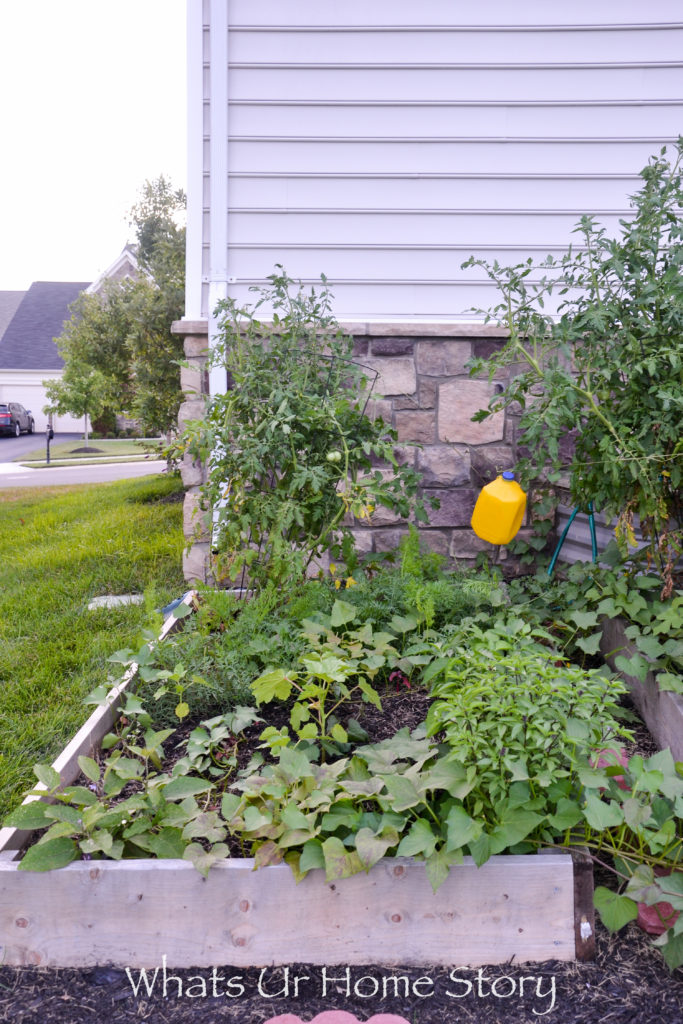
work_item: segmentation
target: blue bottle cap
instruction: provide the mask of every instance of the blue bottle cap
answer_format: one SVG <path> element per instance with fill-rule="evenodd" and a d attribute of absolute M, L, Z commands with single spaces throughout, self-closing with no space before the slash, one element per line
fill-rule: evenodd
<path fill-rule="evenodd" d="M 507 470 L 502 473 L 502 476 L 504 480 L 513 480 L 515 479 L 515 475 L 513 471 L 511 471 Z"/>

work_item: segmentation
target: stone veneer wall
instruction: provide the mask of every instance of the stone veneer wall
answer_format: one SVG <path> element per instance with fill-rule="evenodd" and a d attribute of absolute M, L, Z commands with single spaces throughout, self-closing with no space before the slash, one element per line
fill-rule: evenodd
<path fill-rule="evenodd" d="M 430 525 L 421 529 L 423 540 L 430 548 L 460 562 L 471 563 L 479 551 L 492 547 L 475 536 L 469 525 L 479 488 L 516 462 L 517 419 L 508 409 L 476 424 L 470 419 L 504 383 L 470 378 L 464 365 L 471 356 L 485 356 L 502 345 L 506 332 L 485 325 L 469 324 L 341 324 L 354 337 L 354 355 L 357 361 L 378 371 L 379 377 L 367 413 L 379 415 L 398 432 L 398 458 L 412 463 L 422 474 L 425 495 L 438 497 L 441 508 L 430 512 Z M 184 509 L 185 537 L 191 546 L 183 561 L 187 580 L 209 581 L 209 539 L 198 509 L 199 488 L 204 479 L 204 467 L 186 458 L 180 470 L 187 490 Z M 179 424 L 201 417 L 208 386 L 204 370 L 207 341 L 206 323 L 181 321 L 173 326 L 175 332 L 185 334 L 185 349 L 189 367 L 182 370 L 181 383 L 187 399 L 179 411 Z M 409 527 L 383 508 L 377 509 L 368 525 L 354 530 L 361 553 L 394 549 Z M 411 448 L 407 442 L 417 442 L 421 448 Z M 507 556 L 506 548 L 500 549 L 501 560 Z"/>

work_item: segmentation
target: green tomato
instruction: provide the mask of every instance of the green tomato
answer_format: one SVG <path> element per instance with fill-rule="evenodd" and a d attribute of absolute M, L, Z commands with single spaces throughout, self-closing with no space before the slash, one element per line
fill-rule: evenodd
<path fill-rule="evenodd" d="M 326 458 L 328 462 L 333 463 L 339 463 L 342 458 L 342 453 L 338 450 L 332 450 L 327 453 Z"/>

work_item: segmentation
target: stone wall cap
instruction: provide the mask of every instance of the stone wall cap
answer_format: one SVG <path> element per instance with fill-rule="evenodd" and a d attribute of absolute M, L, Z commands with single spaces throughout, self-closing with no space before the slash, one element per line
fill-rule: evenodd
<path fill-rule="evenodd" d="M 187 336 L 194 335 L 208 335 L 208 320 L 192 320 L 183 319 L 175 321 L 171 324 L 171 334 Z"/>
<path fill-rule="evenodd" d="M 342 330 L 355 336 L 385 337 L 442 338 L 488 338 L 509 337 L 509 332 L 506 328 L 480 322 L 436 321 L 382 321 L 342 321 L 338 324 Z"/>
<path fill-rule="evenodd" d="M 346 333 L 356 336 L 383 337 L 439 338 L 505 338 L 509 336 L 508 329 L 494 325 L 469 321 L 339 321 L 339 328 Z M 208 335 L 208 320 L 194 320 L 183 319 L 172 322 L 171 333 L 179 335 Z M 263 324 L 268 325 L 273 321 L 263 318 Z"/>

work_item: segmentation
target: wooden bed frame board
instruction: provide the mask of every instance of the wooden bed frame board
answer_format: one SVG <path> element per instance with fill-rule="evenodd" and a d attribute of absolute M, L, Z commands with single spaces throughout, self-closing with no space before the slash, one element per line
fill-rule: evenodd
<path fill-rule="evenodd" d="M 301 962 L 315 964 L 438 964 L 458 966 L 576 958 L 573 861 L 570 854 L 495 856 L 478 869 L 470 857 L 453 869 L 435 895 L 421 863 L 408 858 L 386 858 L 366 873 L 328 884 L 320 870 L 310 873 L 298 886 L 288 865 L 274 865 L 254 871 L 252 859 L 225 861 L 213 866 L 205 880 L 188 861 L 148 860 L 76 862 L 54 873 L 20 872 L 16 863 L 0 862 L 0 962 L 4 964 L 79 967 L 107 964 L 134 968 L 155 968 L 165 962 L 172 967 L 261 966 Z"/>

